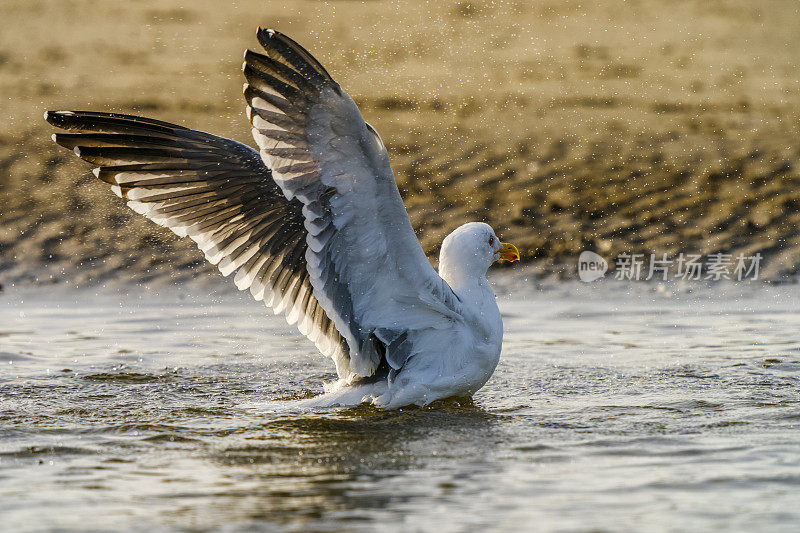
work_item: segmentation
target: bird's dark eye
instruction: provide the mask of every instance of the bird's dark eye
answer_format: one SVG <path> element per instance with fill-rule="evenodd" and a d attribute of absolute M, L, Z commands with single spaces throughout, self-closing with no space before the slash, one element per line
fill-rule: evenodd
<path fill-rule="evenodd" d="M 493 245 L 494 243 L 494 238 L 493 236 L 489 238 L 489 245 Z"/>

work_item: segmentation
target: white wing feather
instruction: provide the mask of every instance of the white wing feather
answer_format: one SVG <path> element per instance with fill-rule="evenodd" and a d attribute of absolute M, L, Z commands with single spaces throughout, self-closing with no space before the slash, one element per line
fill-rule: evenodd
<path fill-rule="evenodd" d="M 390 167 L 387 151 L 377 133 L 364 121 L 355 103 L 313 58 L 298 45 L 278 32 L 261 30 L 258 36 L 268 55 L 249 53 L 245 56 L 246 94 L 255 139 L 263 159 L 288 199 L 297 198 L 303 203 L 308 233 L 307 267 L 315 295 L 349 345 L 352 371 L 361 376 L 370 376 L 382 360 L 375 339 L 388 346 L 401 335 L 411 343 L 414 331 L 430 328 L 444 328 L 460 318 L 458 298 L 430 265 L 414 233 Z M 413 355 L 413 348 L 407 345 L 402 348 L 406 357 Z"/>

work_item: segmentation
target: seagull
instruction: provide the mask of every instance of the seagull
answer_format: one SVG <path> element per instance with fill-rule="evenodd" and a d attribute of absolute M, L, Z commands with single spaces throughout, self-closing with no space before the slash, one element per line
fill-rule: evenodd
<path fill-rule="evenodd" d="M 135 211 L 195 243 L 224 276 L 234 274 L 234 283 L 296 326 L 325 355 L 333 359 L 339 377 L 309 404 L 328 407 L 369 403 L 384 409 L 426 405 L 441 398 L 471 396 L 487 382 L 499 362 L 503 331 L 502 318 L 486 273 L 495 260 L 517 261 L 520 253 L 512 244 L 502 243 L 490 226 L 480 222 L 465 223 L 443 239 L 437 274 L 417 240 L 398 189 L 385 146 L 376 130 L 365 122 L 354 101 L 307 50 L 279 31 L 258 29 L 257 38 L 264 52 L 245 51 L 243 67 L 246 110 L 259 151 L 232 140 L 158 120 L 124 114 L 81 111 L 46 111 L 44 120 L 66 132 L 53 134 L 53 140 L 96 167 L 92 171 Z"/>

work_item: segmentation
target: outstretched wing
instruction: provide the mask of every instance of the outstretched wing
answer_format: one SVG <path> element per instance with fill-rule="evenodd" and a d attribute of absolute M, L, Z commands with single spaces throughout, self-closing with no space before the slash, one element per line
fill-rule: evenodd
<path fill-rule="evenodd" d="M 349 345 L 351 369 L 360 376 L 372 375 L 383 357 L 397 370 L 413 352 L 414 332 L 428 327 L 443 328 L 461 319 L 458 298 L 430 265 L 414 233 L 395 182 L 384 145 L 375 130 L 365 123 L 354 102 L 306 50 L 279 32 L 259 29 L 258 39 L 267 54 L 246 51 L 243 69 L 248 82 L 244 90 L 253 132 L 262 157 L 287 198 L 301 201 L 307 236 L 306 264 L 314 294 Z"/>
<path fill-rule="evenodd" d="M 277 313 L 284 312 L 290 324 L 297 323 L 299 330 L 314 342 L 323 354 L 334 357 L 340 377 L 351 379 L 348 346 L 314 295 L 306 263 L 307 235 L 300 201 L 286 199 L 272 179 L 257 152 L 238 142 L 164 122 L 135 116 L 91 112 L 49 111 L 44 116 L 49 123 L 70 132 L 53 135 L 55 142 L 74 151 L 80 157 L 96 166 L 93 174 L 111 185 L 114 192 L 126 200 L 129 207 L 181 236 L 189 236 L 225 276 L 235 272 L 235 282 L 240 290 L 248 289 L 257 300 L 262 300 Z"/>

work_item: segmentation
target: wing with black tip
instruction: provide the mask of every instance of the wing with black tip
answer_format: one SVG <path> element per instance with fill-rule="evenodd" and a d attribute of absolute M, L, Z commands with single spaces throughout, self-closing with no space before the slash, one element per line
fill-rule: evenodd
<path fill-rule="evenodd" d="M 300 201 L 308 234 L 307 267 L 314 293 L 348 344 L 353 372 L 365 377 L 374 373 L 384 357 L 394 369 L 400 368 L 408 357 L 413 357 L 415 332 L 427 328 L 444 329 L 461 319 L 459 300 L 432 268 L 414 232 L 397 187 L 385 147 L 376 131 L 366 124 L 353 100 L 306 50 L 285 35 L 272 30 L 259 30 L 258 39 L 265 53 L 246 51 L 243 69 L 247 82 L 244 91 L 254 135 L 263 159 L 287 198 Z"/>
<path fill-rule="evenodd" d="M 306 264 L 307 238 L 301 202 L 287 199 L 276 184 L 256 151 L 238 142 L 157 120 L 127 115 L 91 112 L 51 111 L 44 116 L 49 123 L 67 131 L 53 135 L 55 142 L 74 151 L 79 157 L 95 165 L 94 174 L 103 181 L 135 211 L 178 234 L 192 239 L 225 276 L 235 273 L 234 281 L 240 290 L 248 289 L 257 300 L 262 300 L 277 313 L 283 312 L 322 352 L 334 359 L 341 378 L 352 379 L 348 346 L 315 296 Z"/>

